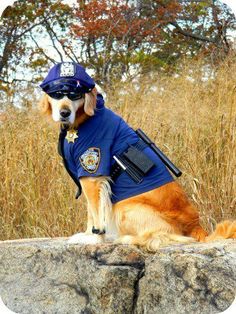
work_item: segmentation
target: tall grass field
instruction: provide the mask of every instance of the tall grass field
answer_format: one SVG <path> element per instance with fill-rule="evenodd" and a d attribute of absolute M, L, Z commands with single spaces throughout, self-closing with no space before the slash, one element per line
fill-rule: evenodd
<path fill-rule="evenodd" d="M 213 229 L 216 223 L 224 219 L 236 219 L 236 83 L 235 79 L 236 63 L 226 61 L 214 76 L 209 74 L 206 79 L 206 69 L 200 64 L 191 65 L 183 68 L 179 75 L 150 74 L 130 83 L 116 83 L 107 93 L 106 106 L 118 113 L 135 129 L 140 128 L 147 133 L 171 160 L 183 171 L 183 175 L 177 180 L 183 187 L 191 200 L 199 210 L 202 224 L 209 231 Z M 68 236 L 85 228 L 86 222 L 86 212 L 85 199 L 75 200 L 76 187 L 64 168 L 57 152 L 58 127 L 40 115 L 37 109 L 23 110 L 9 108 L 6 113 L 6 118 L 0 125 L 0 240 L 33 237 L 47 237 Z"/>

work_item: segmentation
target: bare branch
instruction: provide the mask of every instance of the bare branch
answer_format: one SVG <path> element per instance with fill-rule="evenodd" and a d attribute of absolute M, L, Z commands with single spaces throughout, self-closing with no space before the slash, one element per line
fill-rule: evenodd
<path fill-rule="evenodd" d="M 34 24 L 30 27 L 26 29 L 21 33 L 19 35 L 15 35 L 14 37 L 14 41 L 18 40 L 19 39 L 25 35 L 27 33 L 31 31 L 36 27 L 43 24 L 41 23 L 43 22 L 39 22 L 39 23 Z"/>
<path fill-rule="evenodd" d="M 34 38 L 31 32 L 30 35 L 30 36 L 32 40 L 35 44 L 38 49 L 40 49 L 41 53 L 46 57 L 46 59 L 50 60 L 52 63 L 56 64 L 56 61 L 48 55 L 45 53 L 44 49 L 39 46 L 37 42 Z"/>
<path fill-rule="evenodd" d="M 70 52 L 74 58 L 75 62 L 79 63 L 79 60 L 75 54 L 73 50 L 69 45 L 68 47 L 66 47 Z"/>
<path fill-rule="evenodd" d="M 52 31 L 51 33 L 51 28 L 46 18 L 44 16 L 44 23 L 48 34 L 51 40 L 52 44 L 54 48 L 57 52 L 60 58 L 61 62 L 63 62 L 63 57 L 60 51 L 56 45 L 55 42 L 53 35 Z"/>
<path fill-rule="evenodd" d="M 219 46 L 217 42 L 213 39 L 197 34 L 191 33 L 182 29 L 178 24 L 176 21 L 175 21 L 168 23 L 170 24 L 176 28 L 177 32 L 187 37 L 188 37 L 205 42 L 208 42 L 213 43 L 218 46 Z"/>
<path fill-rule="evenodd" d="M 74 53 L 72 54 L 73 56 L 72 58 L 71 56 L 67 51 L 68 47 L 65 47 L 64 43 L 63 45 L 62 43 L 59 39 L 56 33 L 49 23 L 47 22 L 46 21 L 47 27 L 47 29 L 49 33 L 50 38 L 52 39 L 51 35 L 50 37 L 50 32 L 51 32 L 56 40 L 60 45 L 62 49 L 65 54 L 72 62 L 76 62 L 77 60 L 77 58 L 73 59 L 74 55 Z M 54 39 L 53 41 L 54 45 L 55 45 Z M 60 55 L 61 57 L 63 56 L 61 55 Z M 54 47 L 55 49 L 55 46 Z M 71 50 L 70 51 L 71 53 Z"/>

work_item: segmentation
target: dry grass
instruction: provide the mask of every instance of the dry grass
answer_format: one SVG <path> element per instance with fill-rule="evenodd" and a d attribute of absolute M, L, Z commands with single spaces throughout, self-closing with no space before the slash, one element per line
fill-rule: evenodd
<path fill-rule="evenodd" d="M 154 75 L 150 78 L 142 78 L 142 83 L 139 89 L 133 84 L 121 86 L 108 95 L 107 106 L 119 113 L 135 128 L 142 128 L 170 158 L 177 165 L 183 170 L 183 176 L 178 179 L 200 211 L 203 225 L 210 229 L 220 220 L 229 218 L 236 219 L 236 139 L 236 95 L 235 82 L 236 64 L 225 63 L 220 69 L 216 78 L 205 82 L 201 80 L 202 74 L 200 65 L 193 65 L 184 69 L 178 78 Z M 23 112 L 9 109 L 6 120 L 0 128 L 0 142 L 1 146 L 0 157 L 1 170 L 0 175 L 0 239 L 6 239 L 28 237 L 55 236 L 67 236 L 84 228 L 86 212 L 83 199 L 78 202 L 74 200 L 75 188 L 74 184 L 65 171 L 57 154 L 57 130 L 41 117 L 39 119 L 37 111 Z M 188 72 L 192 69 L 194 81 L 187 79 Z"/>

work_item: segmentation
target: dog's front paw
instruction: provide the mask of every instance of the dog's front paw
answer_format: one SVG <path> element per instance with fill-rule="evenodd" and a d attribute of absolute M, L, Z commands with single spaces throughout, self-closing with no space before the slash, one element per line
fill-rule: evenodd
<path fill-rule="evenodd" d="M 102 243 L 103 241 L 103 237 L 99 235 L 95 234 L 77 233 L 76 233 L 68 239 L 68 243 L 71 244 L 95 244 Z"/>

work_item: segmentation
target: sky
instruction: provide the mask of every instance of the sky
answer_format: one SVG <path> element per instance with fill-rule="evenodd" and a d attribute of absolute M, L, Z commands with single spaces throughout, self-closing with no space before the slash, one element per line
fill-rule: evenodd
<path fill-rule="evenodd" d="M 234 0 L 223 0 L 225 1 L 221 1 L 231 7 L 232 11 L 236 14 L 236 1 Z"/>

